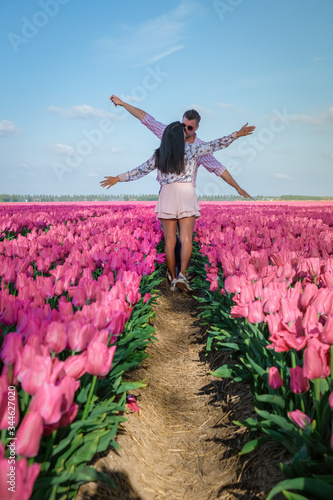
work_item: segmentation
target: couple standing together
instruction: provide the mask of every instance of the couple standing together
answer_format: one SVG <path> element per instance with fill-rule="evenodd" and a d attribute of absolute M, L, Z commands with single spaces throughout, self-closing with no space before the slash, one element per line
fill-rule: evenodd
<path fill-rule="evenodd" d="M 172 123 L 167 126 L 157 121 L 150 115 L 144 111 L 129 104 L 112 95 L 109 99 L 117 106 L 122 106 L 158 137 L 161 141 L 160 146 L 146 162 L 130 171 L 114 176 L 106 176 L 99 184 L 107 189 L 119 182 L 126 182 L 138 179 L 157 169 L 157 179 L 161 185 L 158 201 L 154 211 L 161 223 L 164 235 L 166 262 L 171 283 L 171 290 L 192 290 L 187 276 L 187 271 L 192 253 L 192 241 L 195 219 L 200 216 L 200 209 L 195 190 L 197 172 L 199 165 L 203 165 L 209 172 L 213 172 L 233 187 L 242 197 L 251 198 L 249 194 L 240 187 L 223 165 L 216 160 L 211 153 L 227 147 L 238 138 L 252 134 L 256 127 L 244 125 L 240 130 L 227 136 L 208 142 L 201 141 L 196 134 L 201 117 L 197 111 L 193 110 L 186 111 L 183 116 L 182 122 L 178 121 Z M 180 272 L 176 276 L 176 259 L 175 255 L 177 223 L 179 227 L 181 249 L 180 254 Z"/>

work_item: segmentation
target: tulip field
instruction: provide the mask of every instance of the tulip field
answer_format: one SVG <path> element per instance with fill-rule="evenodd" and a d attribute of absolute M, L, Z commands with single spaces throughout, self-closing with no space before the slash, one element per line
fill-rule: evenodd
<path fill-rule="evenodd" d="M 117 446 L 116 437 L 119 424 L 125 420 L 131 391 L 145 385 L 143 381 L 127 383 L 124 374 L 147 358 L 146 347 L 155 340 L 152 323 L 154 303 L 158 295 L 158 286 L 165 277 L 162 230 L 153 210 L 154 203 L 122 203 L 34 204 L 0 204 L 0 429 L 0 500 L 59 499 L 74 498 L 79 485 L 88 481 L 102 481 L 113 487 L 112 479 L 89 466 L 95 454 Z M 333 203 L 267 203 L 257 202 L 223 203 L 201 203 L 201 217 L 196 221 L 191 275 L 200 318 L 208 330 L 207 351 L 222 350 L 228 352 L 230 361 L 213 372 L 212 376 L 248 383 L 253 395 L 253 417 L 234 423 L 249 428 L 249 440 L 239 453 L 249 453 L 267 441 L 277 441 L 290 452 L 290 461 L 280 465 L 286 479 L 275 486 L 267 498 L 273 498 L 278 492 L 292 500 L 333 498 Z"/>

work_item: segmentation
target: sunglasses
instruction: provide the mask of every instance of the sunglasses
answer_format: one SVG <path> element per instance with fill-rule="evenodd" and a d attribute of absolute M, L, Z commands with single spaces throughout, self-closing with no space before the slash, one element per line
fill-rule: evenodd
<path fill-rule="evenodd" d="M 195 128 L 193 126 L 184 124 L 183 122 L 182 124 L 183 128 L 189 130 L 187 131 L 191 131 Z"/>

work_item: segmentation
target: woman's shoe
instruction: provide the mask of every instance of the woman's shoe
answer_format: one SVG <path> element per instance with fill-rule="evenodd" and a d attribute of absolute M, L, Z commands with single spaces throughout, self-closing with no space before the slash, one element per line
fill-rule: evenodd
<path fill-rule="evenodd" d="M 178 289 L 183 290 L 189 291 L 193 291 L 193 289 L 191 288 L 189 280 L 180 272 L 176 281 L 176 285 Z"/>
<path fill-rule="evenodd" d="M 170 286 L 170 290 L 173 292 L 177 291 L 177 282 L 178 282 L 177 278 L 175 278 L 171 281 Z"/>

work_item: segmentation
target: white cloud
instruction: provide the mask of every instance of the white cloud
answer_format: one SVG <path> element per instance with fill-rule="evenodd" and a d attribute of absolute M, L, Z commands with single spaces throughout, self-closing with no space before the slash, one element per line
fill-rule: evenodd
<path fill-rule="evenodd" d="M 288 116 L 289 120 L 293 122 L 302 124 L 307 125 L 316 125 L 333 124 L 333 106 L 327 110 L 321 113 L 313 114 L 314 115 L 306 114 L 293 114 Z"/>
<path fill-rule="evenodd" d="M 145 64 L 151 64 L 171 54 L 183 49 L 186 46 L 182 45 L 180 45 L 172 48 L 155 56 L 151 59 L 146 62 Z"/>
<path fill-rule="evenodd" d="M 224 109 L 234 109 L 234 105 L 226 103 L 218 102 L 216 104 L 217 107 L 220 107 Z"/>
<path fill-rule="evenodd" d="M 206 115 L 212 115 L 212 113 L 211 109 L 198 105 L 194 104 L 189 107 L 189 108 L 197 110 L 200 113 Z"/>
<path fill-rule="evenodd" d="M 113 119 L 117 118 L 117 115 L 97 108 L 95 108 L 89 105 L 84 104 L 82 105 L 76 105 L 69 108 L 62 108 L 54 106 L 48 106 L 47 111 L 59 114 L 60 115 L 65 118 L 74 119 L 85 119 L 106 118 Z"/>
<path fill-rule="evenodd" d="M 58 143 L 50 148 L 52 152 L 62 155 L 73 156 L 77 155 L 75 150 L 72 146 L 63 144 L 62 143 Z"/>
<path fill-rule="evenodd" d="M 133 67 L 138 66 L 143 66 L 155 62 L 184 48 L 184 41 L 186 38 L 186 30 L 190 23 L 193 15 L 200 16 L 204 10 L 202 6 L 198 3 L 187 0 L 182 0 L 179 5 L 168 13 L 142 23 L 137 26 L 133 26 L 121 24 L 118 25 L 118 33 L 112 38 L 103 38 L 95 42 L 95 48 L 99 53 L 102 52 L 102 58 L 107 60 L 126 62 Z"/>
<path fill-rule="evenodd" d="M 16 134 L 20 132 L 20 130 L 15 126 L 13 122 L 5 120 L 4 120 L 0 122 L 0 137 L 2 136 L 6 137 L 7 136 L 11 136 Z"/>
<path fill-rule="evenodd" d="M 289 174 L 283 173 L 273 173 L 273 177 L 275 177 L 279 179 L 288 180 L 292 180 L 292 178 Z"/>

